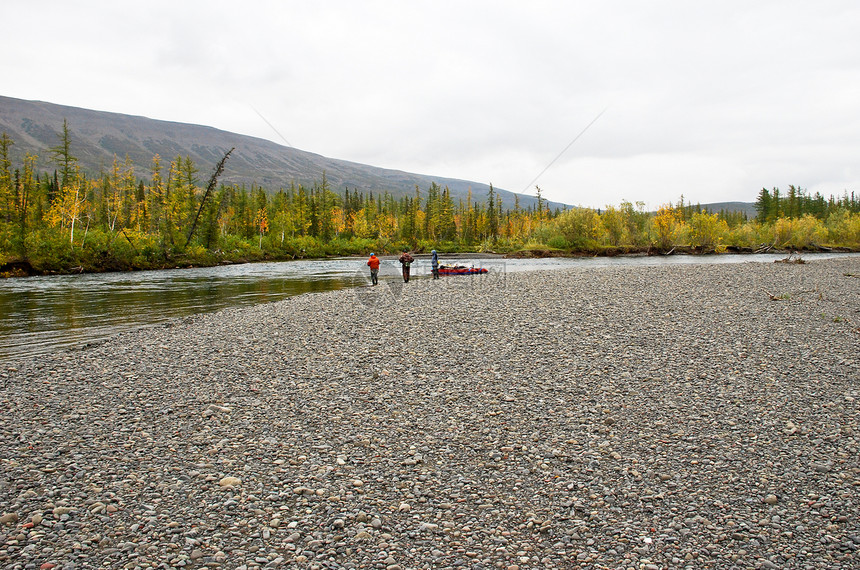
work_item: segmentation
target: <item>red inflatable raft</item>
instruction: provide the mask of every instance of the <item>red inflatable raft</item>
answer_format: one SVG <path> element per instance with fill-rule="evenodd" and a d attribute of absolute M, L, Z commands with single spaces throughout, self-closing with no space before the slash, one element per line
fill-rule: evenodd
<path fill-rule="evenodd" d="M 488 270 L 484 268 L 480 268 L 459 266 L 451 266 L 439 265 L 439 275 L 467 275 L 488 273 Z"/>

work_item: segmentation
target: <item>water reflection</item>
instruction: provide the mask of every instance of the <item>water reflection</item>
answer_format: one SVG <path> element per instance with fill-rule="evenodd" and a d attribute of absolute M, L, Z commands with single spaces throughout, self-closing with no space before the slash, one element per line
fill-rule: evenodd
<path fill-rule="evenodd" d="M 106 338 L 124 330 L 161 323 L 171 319 L 231 307 L 270 302 L 305 293 L 339 289 L 357 285 L 358 260 L 342 260 L 338 262 L 303 262 L 236 265 L 208 268 L 110 274 L 21 278 L 0 281 L 0 358 L 41 354 L 65 347 L 80 345 Z"/>
<path fill-rule="evenodd" d="M 340 289 L 370 283 L 364 259 L 341 259 L 231 265 L 218 267 L 125 273 L 20 278 L 0 280 L 0 359 L 43 354 L 65 347 L 78 346 L 107 338 L 121 331 L 161 323 L 174 318 L 239 306 L 270 302 L 305 293 Z M 487 267 L 494 272 L 511 272 L 560 269 L 571 267 L 590 267 L 696 263 L 734 263 L 750 261 L 770 262 L 784 255 L 724 255 L 703 257 L 699 256 L 526 259 L 479 258 L 453 259 L 449 261 Z M 383 259 L 382 275 L 395 280 L 399 272 L 396 259 Z M 418 259 L 412 273 L 419 279 L 429 274 L 429 259 Z M 805 259 L 839 256 L 834 255 L 804 255 Z"/>

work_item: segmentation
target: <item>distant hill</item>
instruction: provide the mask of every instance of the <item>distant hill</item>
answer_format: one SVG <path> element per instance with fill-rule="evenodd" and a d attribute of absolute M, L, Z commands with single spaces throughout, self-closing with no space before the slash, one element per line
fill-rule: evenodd
<path fill-rule="evenodd" d="M 724 210 L 727 212 L 743 212 L 750 219 L 755 218 L 758 213 L 755 208 L 755 203 L 741 202 L 720 202 L 716 203 L 702 204 L 701 207 L 713 213 L 718 213 Z"/>
<path fill-rule="evenodd" d="M 449 188 L 455 201 L 466 197 L 470 188 L 475 201 L 483 201 L 489 189 L 488 184 L 457 179 L 392 170 L 331 158 L 285 146 L 263 139 L 228 132 L 209 127 L 150 119 L 145 117 L 97 111 L 36 101 L 30 101 L 0 96 L 0 132 L 6 132 L 15 143 L 11 150 L 12 164 L 21 164 L 25 152 L 38 155 L 38 171 L 54 170 L 55 166 L 49 163 L 47 149 L 58 145 L 64 119 L 68 122 L 72 143 L 72 152 L 85 172 L 93 174 L 110 170 L 115 155 L 122 161 L 127 155 L 133 161 L 138 178 L 148 179 L 153 156 L 160 155 L 163 167 L 176 156 L 190 157 L 198 168 L 201 184 L 205 184 L 217 163 L 230 148 L 235 147 L 219 180 L 223 184 L 256 184 L 272 192 L 289 186 L 291 182 L 308 187 L 321 180 L 323 172 L 332 190 L 340 193 L 346 188 L 379 194 L 386 191 L 397 197 L 413 194 L 416 184 L 425 194 L 432 181 Z M 496 188 L 506 208 L 514 205 L 514 193 Z M 520 205 L 524 208 L 537 203 L 534 196 L 520 195 Z M 561 203 L 549 202 L 550 208 L 565 207 Z"/>

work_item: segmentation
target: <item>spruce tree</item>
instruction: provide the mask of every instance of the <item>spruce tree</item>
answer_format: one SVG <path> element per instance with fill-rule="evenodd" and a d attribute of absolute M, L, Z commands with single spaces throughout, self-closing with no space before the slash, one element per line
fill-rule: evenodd
<path fill-rule="evenodd" d="M 60 181 L 63 187 L 69 186 L 75 175 L 75 166 L 77 162 L 77 158 L 71 154 L 71 136 L 67 120 L 64 119 L 62 132 L 59 136 L 59 144 L 49 149 L 52 159 L 60 168 Z"/>

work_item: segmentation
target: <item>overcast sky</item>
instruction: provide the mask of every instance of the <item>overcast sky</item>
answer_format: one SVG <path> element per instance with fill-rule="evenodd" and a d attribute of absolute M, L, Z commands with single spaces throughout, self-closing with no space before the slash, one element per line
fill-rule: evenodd
<path fill-rule="evenodd" d="M 546 198 L 574 205 L 601 207 L 626 200 L 644 202 L 649 209 L 684 197 L 692 202 L 754 201 L 759 189 L 795 185 L 827 195 L 860 190 L 860 2 L 855 0 L 581 1 L 279 1 L 80 1 L 2 0 L 3 56 L 0 60 L 0 95 L 202 125 L 260 137 L 330 157 L 417 173 L 470 180 L 533 195 L 538 184 Z"/>

